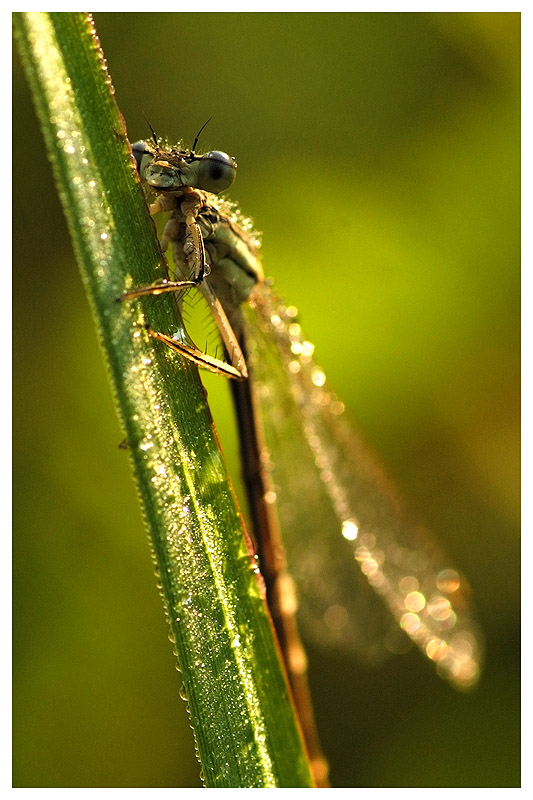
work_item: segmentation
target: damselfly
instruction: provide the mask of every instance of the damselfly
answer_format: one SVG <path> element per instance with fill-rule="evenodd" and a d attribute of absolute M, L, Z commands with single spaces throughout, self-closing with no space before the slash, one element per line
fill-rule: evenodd
<path fill-rule="evenodd" d="M 246 486 L 262 570 L 294 694 L 305 693 L 304 658 L 287 609 L 293 602 L 290 574 L 297 586 L 299 623 L 315 639 L 377 661 L 388 650 L 395 650 L 393 631 L 404 631 L 435 664 L 439 673 L 457 687 L 466 688 L 478 681 L 481 644 L 469 609 L 468 584 L 426 532 L 409 520 L 386 477 L 345 415 L 343 403 L 328 390 L 324 373 L 313 360 L 313 346 L 303 337 L 294 307 L 284 305 L 264 277 L 258 254 L 260 244 L 250 221 L 241 216 L 233 205 L 217 196 L 235 181 L 236 162 L 220 150 L 198 155 L 192 150 L 160 146 L 154 134 L 154 142 L 139 142 L 132 147 L 141 179 L 156 196 L 150 212 L 170 211 L 161 241 L 163 251 L 172 244 L 174 279 L 125 292 L 128 299 L 149 293 L 176 292 L 179 304 L 184 290 L 197 287 L 210 306 L 222 339 L 227 360 L 212 357 L 189 342 L 150 329 L 151 335 L 200 366 L 232 378 L 232 390 L 237 411 Z"/>

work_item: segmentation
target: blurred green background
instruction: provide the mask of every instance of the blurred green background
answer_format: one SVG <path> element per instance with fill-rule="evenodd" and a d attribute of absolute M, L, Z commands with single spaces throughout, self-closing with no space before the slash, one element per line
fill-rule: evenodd
<path fill-rule="evenodd" d="M 263 232 L 264 268 L 290 302 L 298 305 L 306 334 L 315 342 L 318 360 L 416 511 L 421 514 L 471 580 L 487 640 L 486 664 L 480 688 L 468 695 L 456 694 L 415 651 L 372 672 L 330 653 L 309 650 L 316 711 L 334 786 L 517 786 L 519 782 L 519 190 L 520 16 L 516 13 L 96 14 L 94 18 L 131 140 L 149 137 L 143 112 L 159 134 L 191 144 L 197 130 L 212 115 L 200 149 L 219 148 L 237 157 L 238 179 L 230 194 Z M 15 55 L 14 74 L 14 629 L 14 785 L 21 787 L 199 787 L 199 772 L 137 500 L 102 360 L 24 76 Z M 233 475 L 239 476 L 227 382 L 216 377 L 207 387 Z"/>

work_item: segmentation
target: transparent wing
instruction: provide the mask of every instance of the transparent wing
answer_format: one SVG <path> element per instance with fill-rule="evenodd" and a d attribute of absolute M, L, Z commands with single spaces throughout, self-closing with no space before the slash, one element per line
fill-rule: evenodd
<path fill-rule="evenodd" d="M 363 442 L 346 417 L 342 403 L 327 389 L 324 373 L 312 360 L 312 345 L 304 339 L 296 319 L 296 309 L 284 306 L 269 287 L 262 285 L 253 293 L 248 307 L 243 309 L 247 319 L 245 334 L 256 404 L 259 408 L 267 450 L 266 465 L 273 479 L 289 569 L 299 589 L 299 620 L 305 636 L 348 650 L 367 660 L 376 661 L 391 651 L 402 649 L 395 631 L 403 630 L 437 666 L 438 672 L 459 687 L 468 687 L 478 680 L 480 656 L 479 632 L 470 616 L 467 581 L 453 568 L 430 535 L 408 519 L 388 481 Z"/>

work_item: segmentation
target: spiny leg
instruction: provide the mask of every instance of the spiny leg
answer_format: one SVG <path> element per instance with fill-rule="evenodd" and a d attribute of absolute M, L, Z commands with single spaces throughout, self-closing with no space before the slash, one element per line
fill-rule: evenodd
<path fill-rule="evenodd" d="M 167 280 L 125 291 L 121 297 L 117 298 L 117 302 L 128 300 L 147 295 L 157 295 L 168 292 L 181 292 L 190 288 L 200 288 L 211 310 L 231 363 L 226 362 L 211 356 L 194 346 L 179 341 L 146 326 L 149 334 L 197 365 L 208 370 L 240 381 L 248 377 L 246 364 L 236 336 L 216 295 L 203 279 L 212 271 L 206 262 L 204 242 L 196 217 L 200 207 L 198 196 L 192 194 L 180 206 L 187 230 L 183 247 L 186 258 L 189 260 L 190 272 L 194 277 L 188 280 L 171 281 Z M 177 241 L 180 231 L 179 224 L 175 217 L 171 217 L 166 224 L 161 241 L 162 251 L 166 250 L 170 241 Z M 150 214 L 169 209 L 168 198 L 162 197 L 150 206 Z"/>

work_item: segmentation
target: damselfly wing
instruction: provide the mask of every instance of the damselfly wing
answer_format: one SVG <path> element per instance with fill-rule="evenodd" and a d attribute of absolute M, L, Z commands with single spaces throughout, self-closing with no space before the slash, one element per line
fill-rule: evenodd
<path fill-rule="evenodd" d="M 388 653 L 401 651 L 403 644 L 396 631 L 401 628 L 436 665 L 440 674 L 463 689 L 477 682 L 480 657 L 479 634 L 469 608 L 469 589 L 465 578 L 454 568 L 434 538 L 408 515 L 388 478 L 346 413 L 343 403 L 328 388 L 323 370 L 314 362 L 312 345 L 303 337 L 294 307 L 287 307 L 268 286 L 252 292 L 246 312 L 245 334 L 255 402 L 260 413 L 268 455 L 266 467 L 271 473 L 287 556 L 289 570 L 299 589 L 299 616 L 302 627 L 314 640 L 353 652 L 366 661 L 378 661 Z M 391 613 L 398 626 L 391 626 Z"/>

